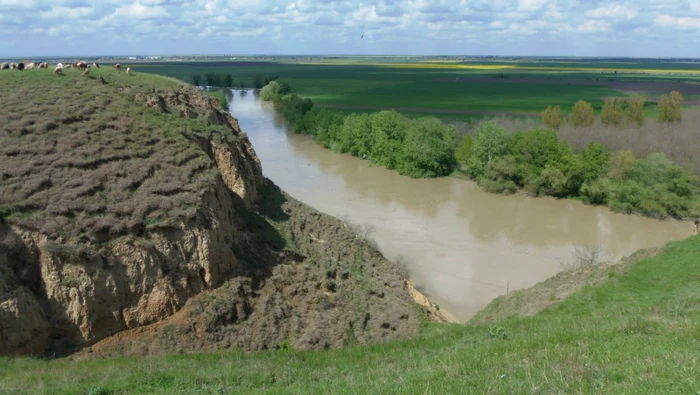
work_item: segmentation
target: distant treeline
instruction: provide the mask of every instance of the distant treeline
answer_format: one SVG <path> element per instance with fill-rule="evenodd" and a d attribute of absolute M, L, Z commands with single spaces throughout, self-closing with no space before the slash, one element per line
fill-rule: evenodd
<path fill-rule="evenodd" d="M 279 76 L 271 76 L 260 74 L 256 74 L 251 81 L 247 82 L 243 80 L 235 81 L 230 73 L 222 73 L 208 72 L 202 75 L 197 74 L 191 75 L 191 83 L 196 86 L 228 87 L 231 88 L 235 87 L 242 89 L 248 88 L 261 89 L 272 81 L 277 80 Z"/>
<path fill-rule="evenodd" d="M 449 175 L 456 169 L 461 170 L 486 190 L 495 193 L 511 193 L 524 189 L 532 194 L 579 199 L 590 204 L 607 205 L 617 212 L 636 213 L 659 218 L 669 217 L 686 218 L 698 215 L 699 209 L 700 184 L 691 172 L 673 163 L 662 153 L 655 153 L 639 159 L 629 150 L 610 151 L 603 144 L 591 143 L 578 154 L 566 141 L 561 141 L 554 130 L 538 128 L 509 134 L 492 121 L 481 123 L 473 135 L 468 134 L 458 140 L 455 130 L 434 117 L 408 118 L 394 111 L 347 115 L 333 110 L 316 108 L 311 100 L 288 94 L 281 88 L 286 85 L 273 81 L 261 90 L 261 99 L 273 101 L 277 110 L 287 121 L 293 132 L 311 134 L 316 141 L 337 152 L 348 153 L 412 177 L 437 177 Z M 639 118 L 630 115 L 630 121 L 639 123 Z"/>

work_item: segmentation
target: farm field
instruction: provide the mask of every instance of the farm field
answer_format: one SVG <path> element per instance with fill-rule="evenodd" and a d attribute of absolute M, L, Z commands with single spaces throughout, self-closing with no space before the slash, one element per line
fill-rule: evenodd
<path fill-rule="evenodd" d="M 568 112 L 577 100 L 582 99 L 592 103 L 597 111 L 601 109 L 603 97 L 642 94 L 652 101 L 672 90 L 679 90 L 684 94 L 687 103 L 693 104 L 700 99 L 700 66 L 696 63 L 662 63 L 573 61 L 569 62 L 480 62 L 470 63 L 436 62 L 377 61 L 370 58 L 357 59 L 341 59 L 298 62 L 281 61 L 231 61 L 209 62 L 147 63 L 133 64 L 134 68 L 147 72 L 167 75 L 188 81 L 195 75 L 205 76 L 209 72 L 231 74 L 235 86 L 240 86 L 241 82 L 250 87 L 256 74 L 278 76 L 289 83 L 294 93 L 313 99 L 318 106 L 342 109 L 351 112 L 371 112 L 383 109 L 394 109 L 411 116 L 430 115 L 457 120 L 499 114 L 537 116 L 548 105 L 560 105 L 563 112 Z"/>

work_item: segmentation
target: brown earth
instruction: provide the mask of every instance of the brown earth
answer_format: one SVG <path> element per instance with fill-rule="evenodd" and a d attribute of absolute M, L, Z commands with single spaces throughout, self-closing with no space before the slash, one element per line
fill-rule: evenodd
<path fill-rule="evenodd" d="M 35 93 L 33 69 L 9 81 L 22 95 L 2 103 L 30 109 L 40 107 L 43 111 L 0 111 L 0 159 L 2 166 L 0 212 L 0 354 L 65 355 L 92 345 L 83 355 L 144 354 L 235 348 L 257 351 L 287 345 L 296 349 L 317 349 L 357 342 L 361 344 L 409 337 L 418 334 L 420 313 L 398 268 L 341 223 L 290 198 L 264 177 L 252 146 L 236 122 L 211 99 L 192 88 L 179 83 L 164 90 L 152 89 L 161 80 L 144 80 L 111 70 L 96 69 L 109 83 L 78 79 L 60 88 L 63 100 L 48 103 Z M 68 80 L 37 77 L 44 89 Z M 81 101 L 88 90 L 91 102 Z M 73 78 L 69 68 L 66 78 Z"/>

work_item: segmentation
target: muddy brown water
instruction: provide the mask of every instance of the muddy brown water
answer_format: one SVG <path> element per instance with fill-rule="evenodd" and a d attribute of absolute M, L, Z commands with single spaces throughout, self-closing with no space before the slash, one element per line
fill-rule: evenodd
<path fill-rule="evenodd" d="M 529 197 L 523 194 L 505 196 L 486 193 L 473 182 L 456 178 L 412 179 L 386 169 L 372 166 L 366 161 L 323 148 L 309 137 L 291 133 L 269 103 L 261 102 L 253 91 L 235 91 L 230 98 L 230 110 L 250 139 L 262 163 L 264 174 L 292 196 L 327 214 L 349 219 L 352 223 L 376 228 L 372 236 L 385 256 L 392 260 L 402 259 L 409 266 L 412 282 L 429 297 L 464 322 L 498 296 L 510 291 L 531 286 L 561 271 L 563 263 L 570 262 L 576 246 L 601 245 L 610 259 L 617 260 L 639 249 L 657 246 L 692 235 L 692 226 L 687 222 L 671 220 L 662 221 L 636 216 L 615 214 L 603 207 L 588 206 L 576 201 Z"/>

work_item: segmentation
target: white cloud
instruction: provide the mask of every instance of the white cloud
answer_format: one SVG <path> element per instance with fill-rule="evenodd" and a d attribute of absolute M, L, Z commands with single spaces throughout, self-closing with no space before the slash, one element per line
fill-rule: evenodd
<path fill-rule="evenodd" d="M 629 20 L 635 18 L 639 13 L 637 7 L 620 4 L 608 4 L 592 10 L 587 11 L 586 14 L 588 17 L 597 18 L 621 19 L 625 19 Z"/>
<path fill-rule="evenodd" d="M 586 20 L 577 27 L 577 31 L 584 33 L 590 33 L 611 32 L 611 26 L 609 22 L 600 20 Z"/>
<path fill-rule="evenodd" d="M 94 10 L 89 7 L 82 7 L 72 8 L 60 6 L 52 6 L 50 11 L 48 11 L 41 13 L 41 16 L 45 18 L 54 18 L 75 19 L 84 17 L 90 14 Z"/>
<path fill-rule="evenodd" d="M 163 6 L 145 6 L 138 2 L 125 6 L 118 7 L 115 11 L 117 16 L 125 16 L 140 19 L 147 19 L 154 18 L 165 17 L 170 16 Z"/>
<path fill-rule="evenodd" d="M 655 18 L 655 25 L 665 27 L 674 27 L 678 29 L 686 30 L 695 29 L 700 29 L 700 18 L 696 17 L 676 17 L 668 15 L 660 15 Z"/>

